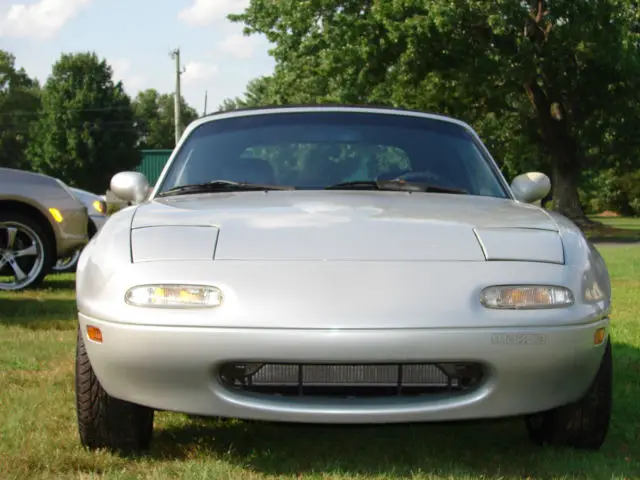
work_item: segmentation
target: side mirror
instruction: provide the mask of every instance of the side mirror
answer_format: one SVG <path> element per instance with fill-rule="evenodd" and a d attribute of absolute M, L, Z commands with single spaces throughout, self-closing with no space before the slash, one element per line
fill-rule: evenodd
<path fill-rule="evenodd" d="M 138 172 L 132 171 L 125 171 L 114 175 L 110 183 L 110 188 L 114 195 L 127 202 L 131 202 L 135 204 L 140 203 L 145 199 L 149 191 L 149 185 L 148 181 L 144 175 Z"/>
<path fill-rule="evenodd" d="M 511 184 L 511 188 L 517 200 L 526 203 L 533 203 L 538 201 L 547 196 L 551 189 L 551 183 L 548 176 L 539 172 L 530 172 L 516 176 Z"/>

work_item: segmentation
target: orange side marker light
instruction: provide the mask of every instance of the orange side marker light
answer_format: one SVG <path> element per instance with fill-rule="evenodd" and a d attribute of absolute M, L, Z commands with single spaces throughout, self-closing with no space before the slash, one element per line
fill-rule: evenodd
<path fill-rule="evenodd" d="M 98 343 L 102 343 L 103 339 L 101 330 L 99 328 L 92 326 L 88 325 L 90 326 L 87 326 L 87 334 L 89 338 L 93 341 Z"/>
<path fill-rule="evenodd" d="M 603 343 L 605 339 L 605 335 L 606 331 L 605 328 L 601 327 L 595 331 L 594 336 L 594 345 L 599 345 Z"/>

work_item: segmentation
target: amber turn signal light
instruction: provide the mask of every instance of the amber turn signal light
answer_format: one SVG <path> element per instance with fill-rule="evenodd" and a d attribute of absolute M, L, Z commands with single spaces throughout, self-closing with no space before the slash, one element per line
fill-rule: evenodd
<path fill-rule="evenodd" d="M 101 330 L 99 328 L 92 326 L 87 326 L 87 334 L 89 339 L 93 341 L 98 343 L 102 343 L 103 339 Z"/>
<path fill-rule="evenodd" d="M 594 345 L 599 345 L 603 343 L 605 339 L 606 329 L 602 327 L 596 330 L 594 334 Z"/>

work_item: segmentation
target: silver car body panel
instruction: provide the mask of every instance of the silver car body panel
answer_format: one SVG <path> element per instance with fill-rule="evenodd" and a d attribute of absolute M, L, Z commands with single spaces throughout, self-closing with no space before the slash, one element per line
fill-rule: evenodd
<path fill-rule="evenodd" d="M 5 168 L 0 168 L 0 202 L 18 202 L 35 209 L 40 213 L 42 218 L 47 221 L 54 233 L 56 254 L 60 258 L 70 254 L 87 243 L 88 238 L 87 233 L 88 213 L 84 205 L 71 193 L 61 186 L 55 178 L 34 172 Z M 61 212 L 63 218 L 63 222 L 56 222 L 51 215 L 48 208 L 55 208 Z"/>
<path fill-rule="evenodd" d="M 132 243 L 136 262 L 136 251 L 147 251 L 149 240 L 154 237 L 154 249 L 164 248 L 174 256 L 182 254 L 186 260 L 197 252 L 211 259 L 222 260 L 272 260 L 281 259 L 298 260 L 321 259 L 325 260 L 484 261 L 487 253 L 490 259 L 562 262 L 563 257 L 558 229 L 552 219 L 539 208 L 504 199 L 433 194 L 424 194 L 417 202 L 413 194 L 396 192 L 314 191 L 226 193 L 157 199 L 137 210 L 132 222 Z M 206 241 L 194 234 L 204 227 L 219 230 L 219 235 L 211 233 Z M 183 244 L 182 250 L 171 247 L 181 240 Z"/>
<path fill-rule="evenodd" d="M 502 227 L 500 228 L 478 228 L 474 230 L 483 250 L 486 260 L 494 261 L 498 260 L 509 261 L 517 261 L 521 260 L 564 264 L 564 250 L 559 232 L 533 228 L 514 228 Z"/>
<path fill-rule="evenodd" d="M 104 198 L 91 192 L 73 187 L 70 188 L 76 196 L 86 207 L 89 215 L 90 220 L 93 224 L 96 230 L 98 232 L 109 218 L 106 212 L 102 213 L 96 209 L 92 204 L 96 201 L 103 202 L 106 207 L 106 202 Z"/>
<path fill-rule="evenodd" d="M 158 409 L 194 414 L 274 421 L 336 423 L 387 423 L 455 420 L 511 416 L 546 410 L 576 400 L 585 392 L 598 369 L 604 348 L 592 346 L 595 328 L 608 325 L 607 321 L 572 327 L 470 329 L 384 329 L 362 330 L 327 329 L 254 329 L 202 327 L 198 328 L 127 325 L 102 321 L 80 314 L 80 327 L 91 325 L 101 329 L 105 343 L 99 345 L 84 339 L 94 369 L 103 387 L 113 396 Z M 215 376 L 216 369 L 222 362 L 240 360 L 325 362 L 329 359 L 337 363 L 365 362 L 428 361 L 482 359 L 489 374 L 479 389 L 457 396 L 427 396 L 420 398 L 333 399 L 308 397 L 281 398 L 234 392 L 222 385 Z"/>
<path fill-rule="evenodd" d="M 93 223 L 97 231 L 101 230 L 101 229 L 107 221 L 110 218 L 106 215 L 89 215 L 90 219 Z"/>
<path fill-rule="evenodd" d="M 193 195 L 155 199 L 116 212 L 82 252 L 77 269 L 77 300 L 80 323 L 91 363 L 104 389 L 113 396 L 155 408 L 196 414 L 295 422 L 370 423 L 449 420 L 509 416 L 545 410 L 576 400 L 585 392 L 597 371 L 605 346 L 593 344 L 597 328 L 608 329 L 612 290 L 604 260 L 573 223 L 561 216 L 514 200 L 441 194 L 357 191 L 273 191 Z M 233 390 L 220 382 L 219 369 L 227 362 L 337 364 L 344 363 L 445 362 L 476 362 L 484 366 L 484 378 L 477 388 L 455 395 L 443 394 L 414 397 L 363 398 L 279 397 Z M 133 286 L 166 283 L 210 285 L 222 290 L 222 306 L 210 309 L 170 309 L 134 307 L 123 302 L 127 290 Z M 480 304 L 480 291 L 489 285 L 540 284 L 568 287 L 576 299 L 570 307 L 536 310 L 489 310 Z M 102 329 L 102 344 L 88 340 L 85 329 L 89 324 Z"/>

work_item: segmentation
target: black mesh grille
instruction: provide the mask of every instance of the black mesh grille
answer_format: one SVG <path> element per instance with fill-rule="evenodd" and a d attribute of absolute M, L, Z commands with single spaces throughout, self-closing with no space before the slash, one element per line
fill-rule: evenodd
<path fill-rule="evenodd" d="M 246 391 L 284 395 L 341 396 L 371 396 L 410 395 L 462 391 L 477 385 L 481 378 L 481 369 L 479 365 L 466 363 L 422 364 L 280 364 L 235 363 L 223 365 L 220 375 L 222 382 L 229 387 Z"/>

